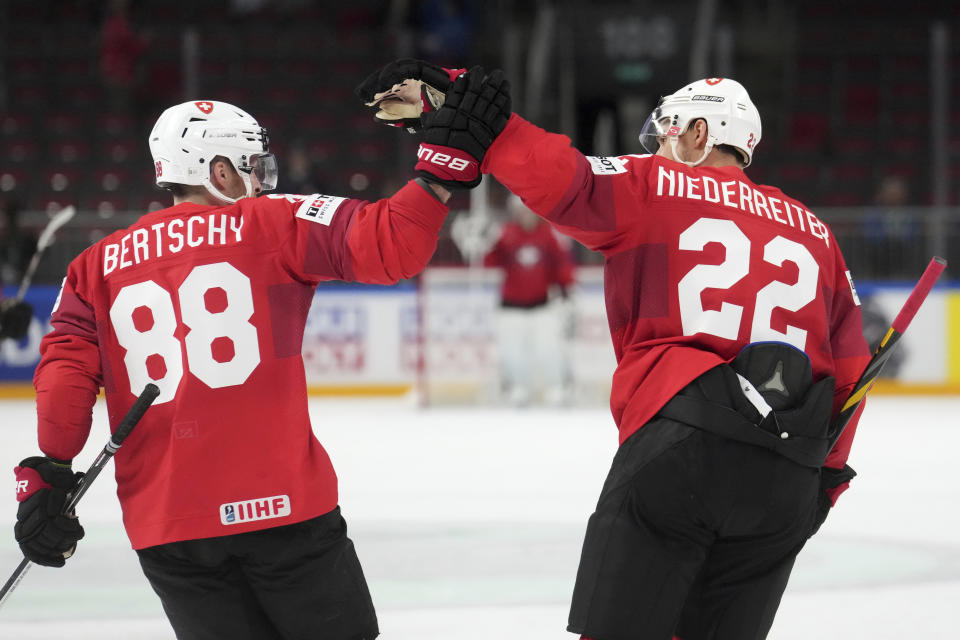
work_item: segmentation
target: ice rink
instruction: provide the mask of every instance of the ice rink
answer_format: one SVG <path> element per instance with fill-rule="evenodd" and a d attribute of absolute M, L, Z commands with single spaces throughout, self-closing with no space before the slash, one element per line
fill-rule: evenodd
<path fill-rule="evenodd" d="M 382 638 L 402 640 L 574 639 L 565 631 L 567 607 L 577 565 L 582 535 L 616 446 L 616 432 L 606 409 L 524 410 L 459 408 L 419 410 L 402 400 L 312 400 L 313 423 L 339 474 L 342 505 L 378 610 Z M 801 555 L 769 638 L 795 640 L 827 637 L 870 640 L 960 638 L 960 478 L 956 470 L 960 445 L 960 398 L 872 397 L 850 459 L 859 474 L 822 530 Z M 169 640 L 174 637 L 122 531 L 111 464 L 77 508 L 87 534 L 65 569 L 33 568 L 0 612 L 0 638 Z M 33 401 L 5 401 L 0 404 L 1 470 L 11 482 L 0 513 L 0 578 L 6 580 L 21 558 L 12 534 L 15 506 L 11 469 L 19 459 L 36 451 Z M 95 412 L 93 434 L 74 466 L 85 470 L 109 437 L 102 403 Z"/>

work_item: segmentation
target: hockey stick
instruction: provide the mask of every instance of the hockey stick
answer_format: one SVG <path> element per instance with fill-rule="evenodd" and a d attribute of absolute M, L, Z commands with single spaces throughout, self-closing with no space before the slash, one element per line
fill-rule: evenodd
<path fill-rule="evenodd" d="M 894 348 L 930 292 L 934 284 L 947 265 L 946 259 L 934 257 L 930 262 L 874 353 L 830 429 L 834 434 L 830 448 L 831 450 L 851 418 L 876 380 L 892 354 Z"/>
<path fill-rule="evenodd" d="M 52 244 L 54 233 L 71 219 L 72 219 L 76 212 L 74 205 L 68 205 L 62 209 L 52 217 L 38 239 L 36 249 L 22 278 L 21 283 L 15 298 L 18 302 L 22 300 L 28 288 L 45 249 Z"/>
<path fill-rule="evenodd" d="M 119 449 L 128 435 L 160 393 L 159 389 L 156 385 L 149 383 L 128 411 L 107 443 L 96 459 L 75 487 L 70 500 L 65 508 L 63 513 L 68 513 L 74 509 L 79 501 L 107 463 Z M 32 564 L 27 558 L 23 558 L 21 562 L 0 591 L 0 608 L 8 596 L 18 585 Z"/>

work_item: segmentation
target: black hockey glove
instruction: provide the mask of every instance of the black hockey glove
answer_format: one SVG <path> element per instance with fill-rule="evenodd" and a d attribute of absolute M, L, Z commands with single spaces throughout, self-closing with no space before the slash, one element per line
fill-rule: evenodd
<path fill-rule="evenodd" d="M 450 190 L 474 188 L 481 180 L 480 170 L 486 151 L 506 125 L 511 112 L 510 85 L 499 69 L 486 76 L 483 67 L 477 66 L 458 78 L 447 93 L 445 103 L 435 112 L 424 116 L 423 140 L 418 150 L 417 172 L 426 180 L 441 185 Z"/>
<path fill-rule="evenodd" d="M 848 487 L 849 483 L 857 474 L 848 464 L 841 469 L 826 467 L 821 467 L 820 484 L 820 490 L 818 496 L 817 516 L 810 536 L 816 534 L 826 519 L 838 496 Z"/>
<path fill-rule="evenodd" d="M 67 502 L 83 474 L 73 472 L 69 462 L 58 461 L 47 457 L 37 456 L 24 459 L 14 470 L 16 477 L 16 494 L 19 505 L 14 529 L 15 537 L 25 557 L 36 564 L 62 568 L 66 559 L 73 555 L 78 541 L 84 537 L 84 531 L 74 512 L 64 513 Z"/>
<path fill-rule="evenodd" d="M 422 128 L 422 114 L 436 111 L 444 103 L 445 95 L 456 78 L 463 73 L 465 69 L 448 69 L 420 60 L 405 58 L 390 63 L 369 75 L 355 90 L 355 94 L 363 100 L 366 106 L 377 108 L 375 120 L 386 125 L 404 128 L 412 134 Z"/>
<path fill-rule="evenodd" d="M 24 337 L 27 332 L 33 317 L 33 310 L 30 304 L 14 299 L 0 301 L 0 339 L 9 338 L 18 340 Z"/>

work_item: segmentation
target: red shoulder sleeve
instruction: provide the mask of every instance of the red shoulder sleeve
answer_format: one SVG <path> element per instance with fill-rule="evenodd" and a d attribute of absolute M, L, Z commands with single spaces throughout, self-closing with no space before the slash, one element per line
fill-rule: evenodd
<path fill-rule="evenodd" d="M 262 235 L 267 245 L 272 249 L 278 248 L 284 264 L 293 276 L 307 284 L 314 286 L 320 282 L 331 280 L 352 280 L 352 272 L 345 248 L 346 238 L 353 213 L 363 202 L 342 197 L 319 194 L 304 195 L 288 194 L 269 194 L 264 197 L 239 202 L 250 211 L 257 227 L 256 232 Z"/>
<path fill-rule="evenodd" d="M 360 282 L 376 284 L 392 284 L 401 279 L 412 277 L 422 271 L 435 251 L 440 229 L 449 209 L 419 185 L 411 181 L 390 198 L 367 204 L 357 209 L 353 216 L 347 238 L 347 245 L 354 279 Z"/>
<path fill-rule="evenodd" d="M 560 232 L 577 240 L 589 248 L 607 254 L 617 250 L 626 237 L 627 229 L 636 222 L 635 202 L 645 199 L 645 176 L 635 175 L 636 158 L 588 158 L 572 147 L 570 139 L 563 135 L 548 133 L 513 113 L 507 125 L 488 150 L 481 168 L 483 172 L 492 174 L 512 192 L 520 197 L 529 208 L 555 226 Z M 616 202 L 630 200 L 631 211 L 617 212 Z M 614 197 L 618 190 L 631 190 L 633 198 Z"/>
<path fill-rule="evenodd" d="M 281 247 L 285 265 L 297 278 L 314 285 L 322 281 L 337 280 L 384 284 L 391 284 L 420 272 L 432 255 L 448 208 L 420 186 L 411 182 L 389 198 L 374 202 L 318 194 L 306 195 L 272 194 L 249 203 L 257 220 L 258 227 L 268 238 L 268 243 Z"/>
<path fill-rule="evenodd" d="M 84 253 L 72 262 L 51 318 L 52 330 L 42 339 L 40 347 L 41 359 L 35 371 L 34 384 L 37 396 L 38 436 L 40 448 L 47 456 L 70 461 L 81 451 L 88 437 L 92 421 L 92 409 L 102 382 L 102 371 L 96 320 L 93 306 L 84 299 L 83 284 L 85 258 L 88 254 Z"/>

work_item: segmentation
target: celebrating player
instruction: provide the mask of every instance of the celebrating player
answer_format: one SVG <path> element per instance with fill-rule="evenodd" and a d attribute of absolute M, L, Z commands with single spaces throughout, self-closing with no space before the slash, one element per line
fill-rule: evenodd
<path fill-rule="evenodd" d="M 606 308 L 618 365 L 613 379 L 611 406 L 621 443 L 587 530 L 567 629 L 588 638 L 760 639 L 767 636 L 797 554 L 855 474 L 846 464 L 856 424 L 853 419 L 837 441 L 831 422 L 869 359 L 857 297 L 834 235 L 803 203 L 773 187 L 754 184 L 745 174 L 761 136 L 760 116 L 743 86 L 731 79 L 711 78 L 693 82 L 661 100 L 639 135 L 649 154 L 590 158 L 571 148 L 569 138 L 542 130 L 509 111 L 509 88 L 501 73 L 474 68 L 451 84 L 434 71 L 429 80 L 456 109 L 443 120 L 448 140 L 469 139 L 463 163 L 478 163 L 556 228 L 604 255 Z M 405 60 L 387 65 L 357 88 L 363 99 L 387 86 L 430 66 Z M 410 100 L 389 108 L 410 120 L 423 101 Z"/>
<path fill-rule="evenodd" d="M 430 166 L 390 198 L 371 203 L 327 195 L 257 195 L 276 186 L 277 162 L 268 149 L 267 132 L 246 112 L 222 101 L 194 101 L 168 108 L 157 120 L 149 139 L 158 184 L 173 193 L 174 206 L 146 215 L 87 249 L 70 264 L 35 376 L 41 456 L 26 457 L 16 469 L 18 508 L 15 536 L 27 558 L 41 565 L 62 566 L 84 533 L 75 515 L 62 510 L 77 479 L 70 462 L 87 441 L 96 394 L 104 387 L 112 429 L 147 383 L 157 384 L 161 394 L 116 457 L 116 475 L 126 531 L 179 639 L 373 639 L 379 631 L 363 573 L 338 505 L 337 479 L 328 456 L 311 431 L 301 345 L 307 314 L 318 282 L 336 280 L 389 284 L 420 272 L 434 251 L 450 192 L 432 181 Z"/>

